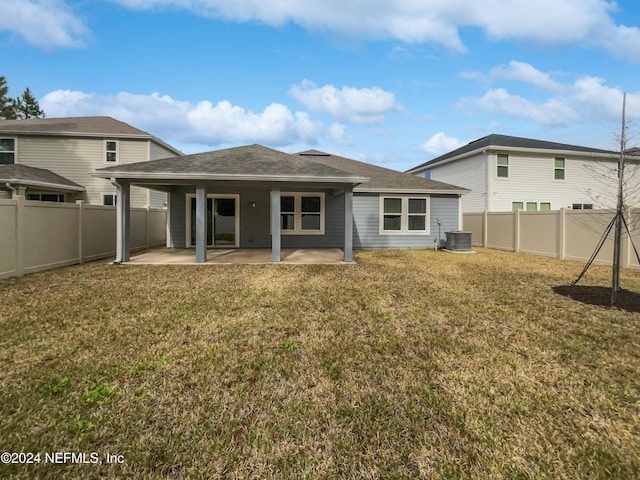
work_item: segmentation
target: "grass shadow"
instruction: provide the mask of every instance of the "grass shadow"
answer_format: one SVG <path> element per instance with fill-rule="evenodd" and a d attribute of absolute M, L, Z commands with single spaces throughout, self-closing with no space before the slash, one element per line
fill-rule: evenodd
<path fill-rule="evenodd" d="M 555 293 L 586 304 L 598 306 L 609 307 L 611 299 L 611 288 L 602 286 L 588 286 L 576 285 L 572 286 L 564 285 L 553 287 Z M 621 289 L 618 296 L 618 303 L 616 307 L 629 312 L 640 313 L 640 293 L 634 292 L 629 290 Z"/>

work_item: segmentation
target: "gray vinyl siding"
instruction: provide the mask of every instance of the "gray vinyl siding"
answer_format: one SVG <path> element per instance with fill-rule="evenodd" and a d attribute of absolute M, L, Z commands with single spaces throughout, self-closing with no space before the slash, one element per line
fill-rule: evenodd
<path fill-rule="evenodd" d="M 341 191 L 333 194 L 329 191 L 325 191 L 325 228 L 324 235 L 282 235 L 282 248 L 343 248 L 344 244 L 344 193 Z"/>
<path fill-rule="evenodd" d="M 431 195 L 430 206 L 431 213 L 430 224 L 430 231 L 432 239 L 439 237 L 442 244 L 446 239 L 445 232 L 460 230 L 461 226 L 459 225 L 460 219 L 459 204 L 458 197 L 453 195 Z M 437 222 L 439 218 L 441 222 L 440 226 Z"/>
<path fill-rule="evenodd" d="M 380 235 L 379 231 L 380 213 L 380 194 L 374 193 L 356 193 L 354 197 L 353 207 L 354 225 L 354 240 L 353 247 L 359 249 L 396 248 L 433 248 L 438 238 L 438 228 L 437 219 L 440 218 L 441 222 L 440 230 L 441 234 L 441 241 L 443 241 L 445 231 L 458 229 L 459 209 L 457 195 L 431 195 L 429 215 L 430 235 Z"/>
<path fill-rule="evenodd" d="M 17 159 L 16 163 L 34 167 L 47 169 L 85 187 L 87 192 L 74 195 L 68 195 L 67 201 L 83 200 L 93 204 L 102 204 L 102 193 L 116 193 L 116 189 L 108 180 L 91 177 L 90 173 L 96 169 L 108 166 L 105 162 L 105 140 L 112 139 L 118 140 L 118 156 L 120 164 L 147 161 L 149 153 L 149 140 L 121 139 L 106 137 L 63 137 L 41 136 L 19 136 L 17 140 Z M 142 207 L 147 206 L 148 198 L 147 189 L 133 187 L 131 193 L 131 205 L 135 207 Z"/>
<path fill-rule="evenodd" d="M 270 188 L 263 186 L 245 186 L 241 187 L 225 186 L 212 186 L 207 188 L 207 194 L 238 194 L 240 207 L 240 248 L 271 248 L 270 219 Z M 333 194 L 330 190 L 312 188 L 307 191 L 325 192 L 325 235 L 281 235 L 282 248 L 342 248 L 344 243 L 344 196 L 342 192 Z M 169 205 L 170 211 L 169 217 L 171 241 L 170 246 L 176 248 L 184 248 L 186 244 L 186 193 L 195 193 L 195 187 L 176 188 L 172 191 Z M 282 187 L 283 192 L 291 191 L 300 192 L 304 189 Z M 256 207 L 251 207 L 249 203 L 255 203 Z"/>
<path fill-rule="evenodd" d="M 0 189 L 0 200 L 7 199 L 11 199 L 11 191 L 7 190 Z"/>
<path fill-rule="evenodd" d="M 185 192 L 178 189 L 170 193 L 168 218 L 169 226 L 169 230 L 168 247 L 173 248 L 184 248 L 186 244 L 186 239 L 185 200 L 186 202 Z"/>

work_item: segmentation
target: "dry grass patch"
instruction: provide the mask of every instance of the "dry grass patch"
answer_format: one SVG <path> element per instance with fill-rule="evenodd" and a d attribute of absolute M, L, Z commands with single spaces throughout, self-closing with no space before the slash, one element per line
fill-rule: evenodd
<path fill-rule="evenodd" d="M 553 288 L 571 282 L 581 264 L 482 249 L 474 256 L 428 251 L 356 252 L 357 265 L 290 266 L 286 265 L 183 266 L 112 266 L 96 263 L 0 281 L 0 414 L 0 451 L 45 452 L 61 451 L 124 454 L 124 464 L 0 466 L 10 478 L 593 478 L 640 478 L 639 312 L 604 308 L 556 294 Z M 593 266 L 584 282 L 593 286 L 608 284 L 609 270 Z M 640 274 L 624 271 L 621 280 L 625 289 L 640 293 Z"/>

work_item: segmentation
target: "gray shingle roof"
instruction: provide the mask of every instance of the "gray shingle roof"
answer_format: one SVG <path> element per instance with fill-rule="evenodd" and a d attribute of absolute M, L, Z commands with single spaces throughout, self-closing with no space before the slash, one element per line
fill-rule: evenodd
<path fill-rule="evenodd" d="M 353 174 L 370 178 L 368 182 L 356 188 L 356 190 L 366 191 L 387 190 L 395 190 L 402 191 L 407 190 L 452 193 L 462 193 L 470 190 L 464 188 L 404 173 L 335 155 L 329 154 L 315 150 L 308 150 L 297 154 L 302 157 L 324 165 L 335 167 Z"/>
<path fill-rule="evenodd" d="M 435 164 L 448 159 L 456 157 L 489 147 L 520 148 L 545 150 L 568 151 L 592 153 L 609 155 L 614 152 L 599 149 L 547 141 L 496 134 L 492 134 L 471 142 L 466 145 L 421 164 L 407 171 L 410 172 Z"/>
<path fill-rule="evenodd" d="M 436 181 L 426 179 L 339 156 L 311 150 L 292 155 L 259 145 L 250 145 L 164 159 L 107 167 L 96 170 L 94 175 L 104 178 L 114 177 L 119 178 L 144 179 L 160 178 L 177 180 L 197 177 L 212 180 L 233 178 L 258 180 L 263 179 L 267 180 L 274 179 L 287 180 L 304 179 L 308 181 L 331 179 L 336 182 L 355 183 L 357 191 L 405 191 L 439 193 L 465 193 L 467 189 Z"/>
<path fill-rule="evenodd" d="M 307 160 L 303 158 L 259 145 L 252 145 L 225 149 L 202 153 L 103 168 L 96 171 L 96 176 L 107 177 L 111 175 L 122 178 L 131 177 L 138 174 L 142 177 L 151 177 L 155 175 L 172 175 L 176 178 L 198 175 L 212 178 L 229 176 L 250 177 L 298 177 L 331 178 L 348 182 L 357 181 L 357 175 L 339 168 Z M 361 181 L 367 180 L 362 177 Z"/>
<path fill-rule="evenodd" d="M 45 133 L 52 134 L 71 133 L 94 134 L 121 135 L 133 135 L 151 137 L 149 133 L 131 126 L 123 122 L 107 116 L 93 116 L 91 117 L 80 117 L 32 119 L 18 120 L 4 120 L 0 121 L 0 132 L 33 133 Z"/>
<path fill-rule="evenodd" d="M 58 135 L 71 136 L 75 135 L 86 136 L 97 136 L 119 138 L 141 138 L 153 140 L 178 154 L 182 153 L 149 133 L 134 127 L 126 123 L 107 116 L 89 116 L 87 117 L 43 118 L 16 120 L 0 120 L 0 135 Z"/>
<path fill-rule="evenodd" d="M 46 187 L 70 191 L 85 191 L 84 187 L 64 177 L 45 169 L 16 164 L 0 165 L 0 184 L 9 183 L 20 185 Z"/>

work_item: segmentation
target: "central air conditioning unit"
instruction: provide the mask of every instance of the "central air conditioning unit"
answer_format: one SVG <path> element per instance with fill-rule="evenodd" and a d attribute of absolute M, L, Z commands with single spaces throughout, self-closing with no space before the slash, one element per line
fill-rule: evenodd
<path fill-rule="evenodd" d="M 459 252 L 468 252 L 472 251 L 472 242 L 471 240 L 472 232 L 466 231 L 448 231 L 450 232 L 445 232 L 446 236 L 446 249 L 450 251 Z"/>

